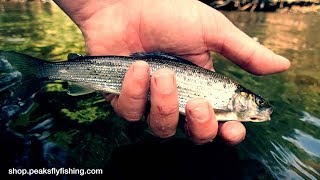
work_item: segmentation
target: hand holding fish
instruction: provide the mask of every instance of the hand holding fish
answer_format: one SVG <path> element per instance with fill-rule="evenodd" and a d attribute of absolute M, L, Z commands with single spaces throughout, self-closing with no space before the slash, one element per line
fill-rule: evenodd
<path fill-rule="evenodd" d="M 212 60 L 208 51 L 218 52 L 252 74 L 263 75 L 281 72 L 289 68 L 290 62 L 286 59 L 274 53 L 253 40 L 237 28 L 225 17 L 221 13 L 198 1 L 172 0 L 153 1 L 149 0 L 107 0 L 103 1 L 85 0 L 71 1 L 61 0 L 54 1 L 66 12 L 82 31 L 86 44 L 88 54 L 93 55 L 128 55 L 134 52 L 166 52 L 180 56 L 204 68 L 212 69 Z M 152 104 L 148 122 L 154 133 L 160 137 L 169 137 L 175 133 L 178 119 L 178 102 L 176 82 L 174 72 L 164 69 L 159 70 L 152 74 L 149 87 L 149 66 L 144 62 L 138 61 L 131 66 L 125 76 L 120 96 L 108 96 L 116 112 L 128 120 L 135 121 L 140 119 L 143 114 L 147 97 L 147 93 L 150 86 Z M 217 123 L 213 109 L 208 101 L 201 99 L 193 99 L 186 104 L 186 126 L 194 142 L 201 144 L 211 140 L 218 134 L 230 144 L 237 144 L 245 138 L 245 128 L 240 122 L 230 121 L 223 123 Z"/>

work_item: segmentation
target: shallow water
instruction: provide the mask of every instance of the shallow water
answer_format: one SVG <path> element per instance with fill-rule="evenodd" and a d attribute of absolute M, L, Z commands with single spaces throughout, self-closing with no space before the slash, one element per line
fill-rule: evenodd
<path fill-rule="evenodd" d="M 319 15 L 267 13 L 240 13 L 228 12 L 226 14 L 233 23 L 252 37 L 256 38 L 262 44 L 291 60 L 292 66 L 290 70 L 282 74 L 263 77 L 253 77 L 243 76 L 243 73 L 233 67 L 222 65 L 223 71 L 237 79 L 247 85 L 254 84 L 253 89 L 272 101 L 275 111 L 271 122 L 257 125 L 253 124 L 246 126 L 248 130 L 248 136 L 246 141 L 239 147 L 249 152 L 248 156 L 259 160 L 267 167 L 274 177 L 281 178 L 292 178 L 297 179 L 301 178 L 318 179 L 320 176 L 320 160 L 319 156 L 320 148 L 320 130 L 319 132 L 320 113 L 319 109 L 320 105 L 320 67 L 318 63 L 320 59 L 320 35 L 316 32 L 320 24 L 320 20 Z M 255 138 L 250 139 L 250 136 Z"/>
<path fill-rule="evenodd" d="M 218 71 L 236 80 L 269 100 L 274 107 L 272 121 L 264 123 L 245 123 L 247 130 L 247 136 L 245 141 L 235 148 L 226 147 L 218 140 L 212 144 L 201 146 L 194 146 L 184 139 L 179 131 L 175 137 L 168 140 L 161 140 L 153 137 L 149 134 L 144 121 L 136 124 L 127 123 L 115 115 L 109 104 L 105 102 L 99 94 L 87 95 L 81 98 L 67 96 L 64 82 L 55 82 L 48 85 L 38 93 L 21 115 L 6 122 L 2 121 L 0 126 L 1 160 L 3 168 L 12 167 L 68 167 L 103 168 L 117 176 L 121 175 L 121 171 L 143 171 L 139 167 L 151 171 L 164 178 L 168 176 L 158 173 L 149 167 L 164 168 L 156 163 L 169 161 L 170 165 L 162 171 L 184 177 L 201 177 L 205 178 L 220 177 L 229 177 L 225 175 L 213 176 L 210 172 L 217 168 L 223 172 L 236 171 L 246 179 L 254 178 L 301 179 L 316 179 L 320 178 L 320 72 L 320 36 L 318 32 L 320 25 L 320 15 L 308 14 L 294 14 L 233 12 L 223 12 L 235 25 L 267 47 L 291 60 L 292 66 L 290 70 L 280 74 L 262 77 L 256 77 L 245 72 L 218 55 L 214 56 L 215 67 Z M 13 50 L 41 58 L 55 60 L 64 59 L 69 52 L 85 53 L 84 45 L 81 33 L 66 15 L 53 3 L 9 3 L 0 2 L 0 50 Z M 202 171 L 206 171 L 210 175 L 200 175 L 192 174 L 193 168 Z M 1 101 L 7 96 L 1 95 Z M 135 161 L 140 166 L 135 167 Z"/>

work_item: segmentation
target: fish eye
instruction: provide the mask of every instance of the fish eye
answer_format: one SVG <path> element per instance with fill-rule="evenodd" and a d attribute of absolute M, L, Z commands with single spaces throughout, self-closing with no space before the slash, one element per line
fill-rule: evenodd
<path fill-rule="evenodd" d="M 255 101 L 258 106 L 263 106 L 265 103 L 264 99 L 260 98 L 261 97 L 257 97 L 256 96 Z"/>

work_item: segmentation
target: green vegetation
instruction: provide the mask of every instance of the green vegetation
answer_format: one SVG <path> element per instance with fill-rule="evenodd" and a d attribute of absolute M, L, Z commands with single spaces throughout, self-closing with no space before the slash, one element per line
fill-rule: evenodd
<path fill-rule="evenodd" d="M 81 110 L 75 111 L 77 112 L 72 112 L 67 109 L 61 109 L 62 114 L 63 113 L 72 120 L 74 120 L 78 121 L 78 123 L 92 122 L 98 119 L 103 119 L 109 116 L 109 112 L 101 111 L 99 113 L 98 109 L 99 111 L 98 107 L 88 107 L 88 108 Z"/>
<path fill-rule="evenodd" d="M 320 58 L 320 36 L 316 27 L 320 27 L 320 18 L 306 15 L 299 16 L 265 13 L 251 14 L 244 12 L 224 12 L 237 26 L 251 36 L 256 38 L 260 43 L 289 58 L 292 63 L 292 68 L 287 72 L 280 74 L 263 77 L 254 76 L 240 69 L 220 56 L 214 55 L 215 69 L 219 72 L 237 81 L 266 98 L 275 107 L 271 122 L 265 123 L 245 123 L 247 130 L 247 139 L 238 147 L 238 153 L 242 159 L 258 159 L 274 177 L 286 177 L 286 172 L 293 172 L 303 178 L 320 177 L 314 171 L 320 171 L 320 154 L 311 154 L 313 148 L 319 146 L 320 133 L 319 129 L 320 105 L 320 67 L 317 62 Z M 117 116 L 110 106 L 98 92 L 78 97 L 68 96 L 65 82 L 56 81 L 47 85 L 35 96 L 33 105 L 18 117 L 9 122 L 9 128 L 21 136 L 28 134 L 28 130 L 46 119 L 53 118 L 53 126 L 50 130 L 49 140 L 71 153 L 75 165 L 80 167 L 95 168 L 105 167 L 114 149 L 122 146 L 152 139 L 157 142 L 161 141 L 148 134 L 147 125 L 144 119 L 137 123 L 130 123 Z M 5 3 L 0 1 L 0 50 L 11 50 L 20 52 L 44 59 L 53 61 L 65 59 L 69 52 L 85 53 L 84 43 L 81 33 L 66 15 L 54 3 Z M 10 91 L 0 96 L 2 101 L 10 96 Z M 309 144 L 298 141 L 299 138 L 306 138 Z M 1 12 L 1 4 L 5 9 Z M 184 138 L 178 135 L 175 137 Z M 264 177 L 263 173 L 260 177 Z"/>

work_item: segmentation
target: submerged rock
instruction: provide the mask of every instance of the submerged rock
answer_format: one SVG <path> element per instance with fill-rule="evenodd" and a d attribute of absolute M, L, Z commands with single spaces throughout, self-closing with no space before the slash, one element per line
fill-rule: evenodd
<path fill-rule="evenodd" d="M 55 120 L 51 117 L 52 118 L 49 118 L 40 123 L 39 123 L 33 127 L 29 130 L 29 133 L 32 133 L 44 131 L 50 129 L 53 125 L 53 120 Z"/>
<path fill-rule="evenodd" d="M 17 114 L 18 114 L 18 113 L 20 110 L 21 109 L 19 105 L 6 105 L 8 106 L 1 107 L 0 112 L 0 120 L 4 121 L 8 121 L 10 118 L 11 117 Z"/>
<path fill-rule="evenodd" d="M 70 157 L 68 152 L 60 147 L 55 143 L 50 141 L 45 141 L 43 145 L 43 158 L 48 168 L 55 168 L 68 167 L 70 161 Z"/>

